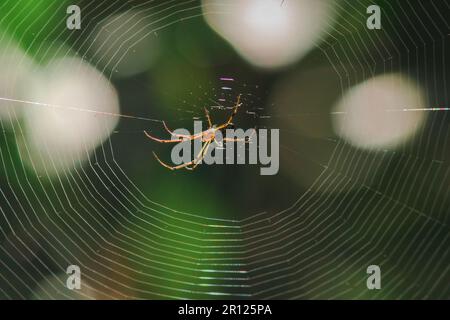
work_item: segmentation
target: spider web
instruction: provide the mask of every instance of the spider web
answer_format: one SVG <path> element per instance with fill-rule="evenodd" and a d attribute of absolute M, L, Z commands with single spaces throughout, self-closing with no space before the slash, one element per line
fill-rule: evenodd
<path fill-rule="evenodd" d="M 122 118 L 119 127 L 100 147 L 86 145 L 87 163 L 73 157 L 74 170 L 53 170 L 64 156 L 51 153 L 46 144 L 39 149 L 44 159 L 52 159 L 45 165 L 43 174 L 37 175 L 22 162 L 30 150 L 25 138 L 24 148 L 17 148 L 17 141 L 27 133 L 16 107 L 8 109 L 10 119 L 1 118 L 0 155 L 1 160 L 0 209 L 0 297 L 4 299 L 51 298 L 262 298 L 318 299 L 361 298 L 378 299 L 449 298 L 449 220 L 448 113 L 428 110 L 427 124 L 410 145 L 368 153 L 359 151 L 343 140 L 335 137 L 321 141 L 331 147 L 323 162 L 311 158 L 318 172 L 308 187 L 286 191 L 291 195 L 279 203 L 280 210 L 263 210 L 252 206 L 248 215 L 222 215 L 223 209 L 206 202 L 200 213 L 185 207 L 184 203 L 159 201 L 163 197 L 156 195 L 159 185 L 170 179 L 152 169 L 146 177 L 156 186 L 147 190 L 139 184 L 136 174 L 126 162 L 126 152 L 118 147 L 122 139 L 142 139 L 142 146 L 150 144 L 142 135 L 142 129 L 159 130 L 162 120 L 151 115 L 132 114 L 132 106 L 121 106 L 124 115 L 97 115 L 98 127 L 106 129 L 105 119 L 110 116 Z M 315 49 L 338 78 L 341 92 L 371 76 L 400 70 L 422 83 L 426 83 L 429 106 L 420 106 L 428 109 L 448 105 L 447 61 L 448 51 L 448 25 L 443 12 L 449 12 L 449 3 L 441 1 L 418 2 L 406 1 L 383 2 L 383 31 L 372 32 L 365 28 L 367 1 L 338 1 L 334 8 L 338 17 L 326 36 Z M 59 41 L 67 35 L 63 26 L 56 27 L 48 36 L 55 50 L 37 45 L 37 55 L 49 60 L 58 56 L 67 56 L 79 48 L 78 55 L 88 60 L 90 45 L 88 36 L 101 16 L 133 8 L 152 18 L 151 31 L 135 29 L 131 38 L 125 38 L 111 30 L 111 39 L 130 50 L 143 39 L 152 36 L 164 37 L 164 30 L 202 18 L 201 6 L 198 1 L 148 1 L 113 4 L 109 1 L 84 2 L 82 7 L 85 24 L 69 49 Z M 255 109 L 260 115 L 257 125 L 275 129 L 275 120 L 315 117 L 326 119 L 346 115 L 298 113 L 294 116 L 283 112 L 283 106 L 277 104 L 273 110 L 259 110 L 258 90 L 244 81 L 237 83 L 238 90 L 248 94 L 246 121 L 251 127 Z M 180 107 L 172 107 L 174 125 L 202 114 L 201 107 L 206 101 L 211 107 L 221 96 L 218 87 L 211 83 L 211 89 L 199 88 L 207 94 L 199 98 L 194 94 Z M 282 138 L 302 133 L 297 127 L 280 127 L 282 149 L 294 163 L 303 161 L 303 151 L 293 141 Z M 74 264 L 81 267 L 83 290 L 71 291 L 65 287 L 66 267 Z M 382 290 L 369 291 L 366 286 L 366 267 L 372 264 L 380 265 L 382 270 Z M 120 56 L 92 63 L 112 80 L 117 64 L 127 55 L 128 49 Z M 228 14 L 226 4 L 208 7 L 205 14 Z M 65 13 L 66 3 L 62 2 L 54 14 Z M 27 108 L 47 108 L 53 106 L 25 104 Z M 5 31 L 14 34 L 15 26 L 11 23 Z M 23 13 L 34 10 L 32 6 L 22 6 Z M 13 0 L 5 0 L 3 6 L 9 8 Z M 2 10 L 3 20 L 10 14 Z M 284 1 L 283 7 L 289 8 L 289 1 Z"/>

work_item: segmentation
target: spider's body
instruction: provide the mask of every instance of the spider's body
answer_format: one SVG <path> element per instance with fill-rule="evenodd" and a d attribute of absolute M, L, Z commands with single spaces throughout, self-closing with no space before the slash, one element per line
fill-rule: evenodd
<path fill-rule="evenodd" d="M 240 105 L 241 105 L 240 100 L 241 96 L 239 95 L 236 103 L 233 109 L 233 111 L 227 122 L 221 125 L 213 125 L 208 111 L 205 107 L 205 114 L 209 125 L 207 130 L 193 135 L 189 135 L 177 134 L 173 132 L 166 126 L 165 122 L 163 122 L 164 128 L 176 139 L 159 139 L 151 135 L 145 131 L 144 132 L 148 138 L 161 143 L 175 143 L 200 139 L 203 145 L 198 155 L 192 161 L 176 166 L 171 166 L 161 161 L 155 153 L 153 153 L 158 162 L 165 167 L 171 170 L 175 170 L 184 168 L 188 170 L 192 170 L 195 169 L 205 156 L 211 144 L 214 143 L 219 146 L 223 146 L 223 142 L 245 141 L 245 139 L 231 138 L 224 138 L 220 141 L 216 140 L 217 131 L 221 131 L 232 125 L 232 121 L 237 112 Z"/>
<path fill-rule="evenodd" d="M 213 140 L 215 140 L 216 133 L 218 130 L 218 129 L 213 127 L 213 128 L 203 131 L 204 135 L 202 135 L 202 142 L 207 142 Z"/>

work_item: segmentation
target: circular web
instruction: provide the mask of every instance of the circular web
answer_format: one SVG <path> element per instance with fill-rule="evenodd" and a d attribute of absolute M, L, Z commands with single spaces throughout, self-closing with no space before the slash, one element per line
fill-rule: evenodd
<path fill-rule="evenodd" d="M 445 14 L 450 8 L 446 1 L 382 1 L 382 30 L 368 30 L 366 8 L 372 4 L 367 0 L 329 2 L 330 20 L 311 52 L 302 52 L 303 58 L 292 70 L 269 72 L 244 64 L 229 46 L 215 47 L 220 40 L 204 21 L 209 17 L 235 15 L 234 5 L 213 1 L 80 1 L 83 22 L 81 30 L 68 30 L 66 24 L 68 1 L 43 1 L 44 6 L 28 0 L 4 0 L 1 6 L 0 65 L 10 67 L 0 79 L 0 200 L 0 297 L 4 299 L 196 298 L 383 299 L 449 298 L 449 157 L 448 76 L 448 25 Z M 193 173 L 172 173 L 161 168 L 151 156 L 153 149 L 166 158 L 171 151 L 146 139 L 143 130 L 163 135 L 162 120 L 175 127 L 191 128 L 193 120 L 205 120 L 202 107 L 209 106 L 214 117 L 225 120 L 237 95 L 243 93 L 243 114 L 239 116 L 239 125 L 280 130 L 280 173 L 273 177 L 261 177 L 255 167 L 202 168 Z M 422 92 L 412 96 L 417 105 L 398 105 L 373 116 L 350 107 L 362 82 L 376 79 L 363 89 L 369 90 L 388 77 L 393 86 L 403 86 L 406 96 L 418 86 Z M 181 63 L 171 56 L 172 49 L 182 53 L 189 45 L 202 47 L 221 63 L 213 77 L 198 80 L 191 72 L 212 68 L 201 54 L 186 54 Z M 376 116 L 394 121 L 392 125 L 379 127 L 387 137 L 355 135 L 346 131 L 354 120 L 376 121 Z M 379 265 L 382 271 L 382 290 L 368 290 L 366 269 L 369 265 Z M 82 289 L 72 290 L 66 288 L 67 266 L 80 266 Z M 411 119 L 411 132 L 398 132 L 401 119 Z M 224 85 L 221 76 L 235 78 L 231 85 Z M 290 0 L 279 2 L 282 9 L 289 10 Z M 356 127 L 356 132 L 370 133 L 370 127 Z M 147 92 L 158 93 L 158 99 L 148 100 Z M 149 52 L 142 64 L 138 52 Z M 164 89 L 167 82 L 173 83 L 174 92 Z M 212 43 L 204 43 L 205 34 L 215 39 Z M 256 63 L 263 66 L 265 56 L 260 56 Z M 390 145 L 383 142 L 392 137 L 398 137 Z M 240 61 L 236 67 L 228 56 Z M 318 88 L 331 94 L 329 99 Z"/>

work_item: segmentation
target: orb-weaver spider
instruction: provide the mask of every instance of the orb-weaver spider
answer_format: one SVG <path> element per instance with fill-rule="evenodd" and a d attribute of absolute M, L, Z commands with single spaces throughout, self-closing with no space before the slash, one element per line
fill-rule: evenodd
<path fill-rule="evenodd" d="M 192 161 L 176 166 L 171 166 L 165 163 L 153 152 L 153 154 L 157 161 L 163 166 L 171 170 L 176 170 L 184 168 L 188 170 L 194 170 L 206 155 L 211 143 L 214 143 L 219 146 L 223 146 L 223 142 L 235 142 L 239 141 L 244 142 L 249 142 L 244 138 L 228 138 L 224 137 L 220 142 L 216 138 L 216 132 L 223 130 L 230 126 L 241 105 L 241 94 L 238 97 L 232 113 L 225 123 L 217 126 L 212 124 L 211 118 L 208 109 L 204 108 L 205 113 L 208 123 L 208 129 L 199 133 L 192 135 L 177 134 L 169 129 L 163 120 L 163 124 L 165 129 L 172 137 L 176 137 L 176 139 L 159 139 L 149 134 L 148 132 L 144 131 L 145 135 L 149 138 L 160 143 L 175 143 L 200 139 L 203 144 L 200 151 Z"/>

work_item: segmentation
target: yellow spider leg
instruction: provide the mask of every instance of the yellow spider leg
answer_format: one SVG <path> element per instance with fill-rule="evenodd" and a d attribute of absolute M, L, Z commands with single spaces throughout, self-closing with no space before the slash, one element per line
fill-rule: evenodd
<path fill-rule="evenodd" d="M 235 115 L 237 114 L 239 106 L 242 104 L 240 103 L 241 95 L 238 95 L 237 101 L 234 108 L 232 113 L 227 122 L 226 123 L 221 125 L 222 126 L 217 127 L 217 129 L 222 129 L 228 127 L 232 122 Z"/>
<path fill-rule="evenodd" d="M 192 135 L 177 134 L 170 130 L 164 121 L 162 121 L 165 129 L 168 133 L 172 135 L 172 136 L 185 138 L 185 140 L 193 140 L 198 138 L 201 137 L 203 132 L 198 134 Z"/>
<path fill-rule="evenodd" d="M 250 143 L 252 139 L 252 138 L 256 132 L 256 129 L 253 129 L 253 131 L 247 141 L 245 138 L 226 138 L 226 137 L 222 139 L 222 141 L 229 142 L 241 142 Z"/>
<path fill-rule="evenodd" d="M 213 126 L 210 116 L 209 112 L 207 108 L 204 108 L 205 113 L 208 121 L 209 127 L 210 128 L 214 127 Z"/>
<path fill-rule="evenodd" d="M 153 154 L 157 161 L 163 166 L 171 170 L 176 170 L 180 169 L 185 168 L 188 170 L 192 170 L 197 166 L 199 161 L 201 161 L 204 157 L 206 153 L 205 150 L 209 145 L 211 143 L 209 140 L 208 142 L 204 144 L 204 145 L 195 159 L 187 163 L 182 164 L 177 166 L 171 166 L 162 161 L 156 154 L 154 151 Z M 196 165 L 192 168 L 188 167 L 192 165 Z"/>
<path fill-rule="evenodd" d="M 179 135 L 181 136 L 177 139 L 160 139 L 155 137 L 151 135 L 146 131 L 144 129 L 144 134 L 149 138 L 155 141 L 162 143 L 176 143 L 186 141 L 193 140 L 197 139 L 201 137 L 206 133 L 203 132 L 195 135 L 189 136 L 190 135 L 183 136 Z"/>
<path fill-rule="evenodd" d="M 206 154 L 207 150 L 208 150 L 211 143 L 211 141 L 207 141 L 209 142 L 206 142 L 196 159 L 192 162 L 194 162 L 194 166 L 192 167 L 186 167 L 187 170 L 194 170 L 198 165 L 204 158 Z"/>
<path fill-rule="evenodd" d="M 146 131 L 144 131 L 144 134 L 149 138 L 155 141 L 162 143 L 176 143 L 181 142 L 187 140 L 185 139 L 176 139 L 172 140 L 166 139 L 161 139 L 154 137 L 151 135 Z"/>
<path fill-rule="evenodd" d="M 190 162 L 181 165 L 175 166 L 171 166 L 165 163 L 161 160 L 159 158 L 154 151 L 153 154 L 157 161 L 163 166 L 171 170 L 177 170 L 188 166 L 193 164 L 194 162 L 194 160 Z"/>

